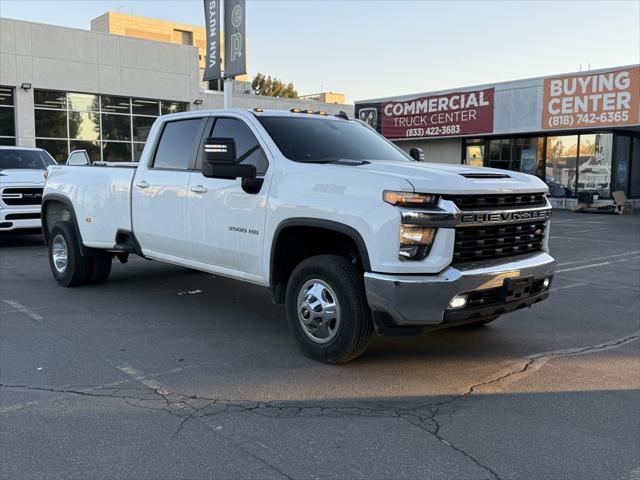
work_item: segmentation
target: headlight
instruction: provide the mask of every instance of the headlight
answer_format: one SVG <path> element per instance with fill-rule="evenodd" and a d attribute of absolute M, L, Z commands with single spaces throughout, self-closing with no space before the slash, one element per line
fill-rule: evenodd
<path fill-rule="evenodd" d="M 421 260 L 428 254 L 435 237 L 436 229 L 422 227 L 411 225 L 401 225 L 400 230 L 400 244 L 399 257 L 414 260 Z"/>
<path fill-rule="evenodd" d="M 416 193 L 405 192 L 387 191 L 389 190 L 383 192 L 383 200 L 387 203 L 397 206 L 418 207 L 428 207 L 437 206 L 439 199 L 439 195 Z"/>

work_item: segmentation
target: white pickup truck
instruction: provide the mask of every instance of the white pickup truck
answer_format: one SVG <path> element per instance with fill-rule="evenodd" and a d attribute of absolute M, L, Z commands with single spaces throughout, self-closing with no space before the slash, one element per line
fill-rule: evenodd
<path fill-rule="evenodd" d="M 242 280 L 270 288 L 275 302 L 286 304 L 287 321 L 301 350 L 311 357 L 328 363 L 345 363 L 364 352 L 374 331 L 381 335 L 411 335 L 467 323 L 484 324 L 507 312 L 530 306 L 548 297 L 555 262 L 548 252 L 550 206 L 546 197 L 547 188 L 540 179 L 517 172 L 416 161 L 360 121 L 311 111 L 264 111 L 257 109 L 200 111 L 163 116 L 154 123 L 139 164 L 49 167 L 43 202 L 43 223 L 52 273 L 59 284 L 67 287 L 104 281 L 108 277 L 114 256 L 124 262 L 130 254 Z"/>
<path fill-rule="evenodd" d="M 0 146 L 0 233 L 40 229 L 41 225 L 41 204 L 45 179 L 45 173 L 48 166 L 56 164 L 55 160 L 44 150 L 37 148 L 6 146 Z"/>

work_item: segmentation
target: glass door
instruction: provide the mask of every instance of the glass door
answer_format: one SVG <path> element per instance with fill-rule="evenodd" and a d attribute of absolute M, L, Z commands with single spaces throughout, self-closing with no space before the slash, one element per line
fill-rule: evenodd
<path fill-rule="evenodd" d="M 546 153 L 545 180 L 549 187 L 550 195 L 554 197 L 576 197 L 576 165 L 578 149 L 578 135 L 567 135 L 565 136 L 551 136 L 547 138 Z"/>
<path fill-rule="evenodd" d="M 591 193 L 598 198 L 609 198 L 611 193 L 612 153 L 613 134 L 609 133 L 604 134 L 592 134 L 580 135 L 577 180 L 577 188 L 578 192 L 587 192 Z"/>

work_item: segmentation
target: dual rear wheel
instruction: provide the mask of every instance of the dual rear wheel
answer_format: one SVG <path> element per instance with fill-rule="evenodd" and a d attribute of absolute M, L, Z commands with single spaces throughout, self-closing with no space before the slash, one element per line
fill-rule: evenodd
<path fill-rule="evenodd" d="M 49 261 L 51 270 L 54 277 L 59 284 L 66 287 L 102 283 L 107 279 L 110 273 L 112 264 L 112 255 L 108 254 L 93 256 L 82 255 L 77 237 L 71 225 L 67 222 L 60 222 L 55 225 L 51 231 L 49 245 Z"/>

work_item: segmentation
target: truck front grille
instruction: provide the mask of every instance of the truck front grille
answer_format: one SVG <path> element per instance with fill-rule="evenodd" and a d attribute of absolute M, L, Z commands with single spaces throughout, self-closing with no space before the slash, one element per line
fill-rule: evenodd
<path fill-rule="evenodd" d="M 4 203 L 9 206 L 26 205 L 40 205 L 42 202 L 43 188 L 23 187 L 16 187 L 14 188 L 5 188 L 2 192 L 1 198 Z"/>
<path fill-rule="evenodd" d="M 546 224 L 545 220 L 528 223 L 489 226 L 480 226 L 457 228 L 455 234 L 454 263 L 458 263 L 518 255 L 542 250 Z"/>
<path fill-rule="evenodd" d="M 543 193 L 533 193 L 529 194 L 502 194 L 480 195 L 465 195 L 443 196 L 444 199 L 453 201 L 460 210 L 496 210 L 516 208 L 541 207 L 546 205 L 546 201 Z"/>

